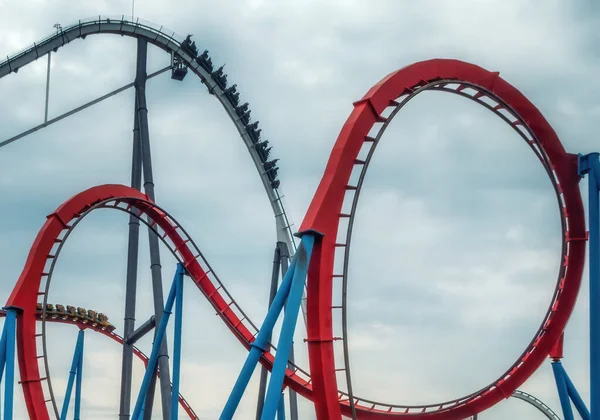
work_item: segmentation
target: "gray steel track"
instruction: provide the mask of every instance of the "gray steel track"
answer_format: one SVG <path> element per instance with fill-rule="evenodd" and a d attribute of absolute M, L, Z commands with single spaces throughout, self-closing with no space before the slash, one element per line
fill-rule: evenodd
<path fill-rule="evenodd" d="M 105 34 L 110 34 L 133 37 L 139 39 L 143 39 L 167 52 L 172 53 L 184 62 L 192 72 L 196 74 L 206 86 L 209 92 L 217 98 L 234 124 L 248 149 L 270 201 L 275 216 L 277 232 L 277 241 L 285 242 L 290 250 L 296 249 L 289 221 L 282 203 L 281 188 L 273 188 L 270 183 L 247 127 L 240 119 L 235 109 L 215 80 L 214 76 L 206 70 L 186 51 L 180 47 L 183 39 L 175 33 L 161 26 L 140 20 L 133 21 L 127 20 L 124 16 L 112 17 L 99 16 L 94 18 L 80 21 L 73 25 L 62 28 L 59 32 L 48 37 L 28 48 L 0 62 L 0 78 L 14 72 L 51 52 L 55 52 L 60 48 L 77 39 L 85 39 L 88 35 Z"/>
<path fill-rule="evenodd" d="M 129 22 L 124 16 L 116 17 L 100 17 L 81 21 L 76 24 L 61 29 L 56 33 L 27 49 L 10 57 L 0 63 L 0 78 L 17 71 L 24 66 L 51 52 L 55 52 L 61 47 L 79 38 L 84 39 L 89 35 L 100 34 L 114 34 L 133 37 L 139 40 L 148 42 L 179 58 L 190 70 L 196 74 L 207 87 L 209 92 L 217 98 L 224 108 L 240 134 L 254 162 L 270 202 L 275 217 L 277 242 L 284 242 L 292 253 L 296 249 L 289 221 L 282 202 L 282 195 L 279 186 L 273 186 L 265 170 L 250 133 L 247 122 L 245 124 L 238 115 L 235 108 L 226 94 L 226 89 L 221 88 L 211 73 L 201 66 L 189 52 L 182 48 L 182 38 L 161 26 L 138 20 Z M 54 410 L 58 418 L 58 412 L 54 398 L 49 372 L 47 372 L 49 391 Z M 306 320 L 306 304 L 303 298 L 302 305 L 302 312 Z M 38 127 L 23 134 L 25 135 L 47 125 L 46 121 L 42 126 Z M 19 135 L 2 144 L 6 144 L 23 136 Z M 45 324 L 41 328 L 45 333 Z M 165 385 L 169 377 L 165 377 Z"/>

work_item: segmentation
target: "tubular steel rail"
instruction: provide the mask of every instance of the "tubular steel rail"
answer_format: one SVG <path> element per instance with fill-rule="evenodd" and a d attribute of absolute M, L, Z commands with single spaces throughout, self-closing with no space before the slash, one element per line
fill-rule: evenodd
<path fill-rule="evenodd" d="M 61 28 L 58 32 L 7 58 L 0 62 L 0 78 L 17 71 L 24 66 L 51 52 L 55 52 L 61 47 L 79 38 L 84 39 L 89 35 L 102 34 L 113 34 L 143 39 L 176 57 L 198 76 L 209 92 L 218 99 L 237 129 L 253 160 L 271 204 L 276 221 L 278 241 L 285 242 L 290 250 L 296 250 L 290 222 L 283 206 L 281 189 L 276 175 L 272 175 L 272 170 L 264 167 L 264 159 L 260 156 L 259 145 L 267 140 L 261 139 L 257 121 L 250 123 L 250 111 L 247 104 L 238 105 L 239 96 L 234 85 L 227 86 L 227 75 L 223 73 L 223 66 L 215 71 L 207 51 L 201 56 L 195 56 L 189 49 L 182 46 L 184 39 L 165 27 L 141 20 L 130 21 L 124 16 L 100 16 L 82 20 L 75 24 Z"/>
<path fill-rule="evenodd" d="M 512 397 L 519 399 L 526 402 L 530 404 L 536 408 L 545 415 L 548 419 L 553 420 L 562 420 L 553 410 L 540 400 L 534 396 L 523 391 L 517 390 L 513 393 Z"/>
<path fill-rule="evenodd" d="M 359 168 L 359 175 L 357 181 L 356 188 L 348 189 L 344 197 L 344 206 L 347 200 L 351 202 L 349 213 L 341 216 L 348 219 L 344 245 L 342 283 L 342 304 L 339 308 L 342 312 L 342 331 L 343 355 L 345 378 L 348 392 L 343 394 L 349 399 L 353 413 L 353 418 L 357 417 L 354 409 L 348 339 L 348 323 L 347 293 L 350 253 L 353 228 L 360 194 L 372 158 L 379 142 L 389 125 L 400 110 L 412 99 L 420 93 L 427 91 L 436 91 L 452 93 L 466 98 L 488 109 L 503 120 L 526 142 L 542 164 L 557 194 L 560 209 L 564 207 L 557 180 L 553 174 L 543 150 L 534 140 L 534 136 L 524 120 L 507 104 L 494 94 L 481 87 L 469 82 L 452 80 L 439 80 L 431 83 L 423 84 L 407 91 L 400 97 L 395 99 L 385 111 L 386 117 L 380 116 L 380 126 L 376 134 L 370 137 L 371 141 L 366 141 L 365 144 L 368 149 L 365 159 L 355 161 L 355 168 Z M 564 237 L 566 229 L 566 217 L 561 217 L 562 232 Z M 361 399 L 356 402 L 361 401 L 379 405 L 380 403 Z M 566 242 L 564 242 L 562 249 L 563 257 L 566 253 Z M 561 271 L 559 275 L 559 280 L 565 272 Z M 364 145 L 360 154 L 364 153 Z M 450 401 L 442 405 L 454 402 Z"/>
<path fill-rule="evenodd" d="M 332 152 L 323 177 L 299 231 L 317 231 L 324 235 L 322 242 L 315 250 L 312 263 L 320 268 L 309 273 L 307 287 L 315 291 L 308 296 L 310 309 L 307 322 L 309 357 L 314 387 L 320 390 L 313 400 L 319 418 L 340 418 L 342 414 L 355 418 L 374 419 L 408 415 L 430 419 L 455 419 L 477 414 L 509 396 L 539 367 L 562 332 L 574 305 L 581 281 L 585 251 L 585 221 L 577 174 L 577 157 L 566 152 L 552 128 L 537 109 L 516 89 L 500 78 L 498 74 L 458 60 L 435 59 L 413 64 L 389 75 L 378 83 L 359 101 L 342 129 Z M 333 304 L 331 289 L 335 287 L 334 280 L 347 278 L 351 225 L 341 243 L 337 242 L 341 221 L 352 219 L 368 162 L 362 154 L 371 155 L 387 123 L 397 110 L 417 94 L 431 88 L 439 88 L 466 96 L 495 111 L 519 131 L 543 164 L 556 193 L 562 226 L 562 262 L 551 303 L 537 333 L 514 364 L 496 380 L 480 390 L 455 400 L 423 405 L 391 404 L 363 399 L 353 395 L 346 337 L 333 337 Z M 336 370 L 333 343 L 341 338 L 345 343 L 344 368 Z M 334 273 L 336 249 L 345 248 L 344 272 Z M 344 369 L 348 393 L 337 390 L 337 373 Z M 346 290 L 342 281 L 342 312 L 346 306 Z M 344 202 L 353 202 L 351 213 L 345 213 Z M 357 184 L 349 183 L 356 173 L 362 173 Z M 347 319 L 343 313 L 342 321 L 346 327 L 343 333 L 347 334 Z"/>

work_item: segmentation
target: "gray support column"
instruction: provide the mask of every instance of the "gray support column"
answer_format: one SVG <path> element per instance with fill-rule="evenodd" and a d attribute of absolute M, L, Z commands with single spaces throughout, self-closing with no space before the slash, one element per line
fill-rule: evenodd
<path fill-rule="evenodd" d="M 269 302 L 269 307 L 270 307 L 276 294 L 278 287 L 279 277 L 281 262 L 281 253 L 280 242 L 278 242 L 275 247 L 273 263 L 272 275 L 270 287 Z M 256 420 L 260 420 L 263 409 L 267 383 L 268 371 L 263 365 L 261 372 L 259 386 L 259 394 L 257 404 Z"/>
<path fill-rule="evenodd" d="M 144 191 L 153 202 L 155 200 L 148 122 L 148 114 L 145 91 L 146 77 L 147 41 L 138 38 L 137 63 L 137 68 L 135 85 L 136 89 L 136 101 L 140 132 L 140 139 L 142 154 L 142 166 L 144 181 Z M 155 234 L 149 229 L 150 266 L 151 270 L 156 324 L 159 325 L 164 307 L 164 300 L 162 284 L 161 266 L 159 248 L 159 241 Z M 169 361 L 166 334 L 160 346 L 158 362 L 158 368 L 160 372 L 160 382 L 163 419 L 168 420 L 170 416 L 171 390 Z"/>
<path fill-rule="evenodd" d="M 144 413 L 143 420 L 152 420 L 153 401 L 154 402 L 156 383 L 157 376 L 157 372 L 156 368 L 154 374 L 151 379 L 151 380 L 146 396 L 146 400 L 144 408 Z"/>
<path fill-rule="evenodd" d="M 133 345 L 126 342 L 130 334 L 134 331 L 135 327 L 136 296 L 139 240 L 139 220 L 133 216 L 130 216 L 129 225 L 129 234 L 125 304 L 124 331 L 125 341 L 123 345 L 121 386 L 119 420 L 129 419 L 130 415 L 131 393 L 132 365 L 133 359 Z M 142 173 L 141 150 L 139 131 L 139 125 L 136 111 L 134 118 L 133 145 L 131 187 L 141 190 L 141 177 Z"/>
<path fill-rule="evenodd" d="M 298 407 L 297 396 L 296 392 L 288 388 L 289 397 L 290 415 L 290 420 L 298 420 Z M 280 249 L 282 270 L 282 278 L 287 271 L 290 257 L 288 248 L 285 242 L 279 242 Z M 289 360 L 293 364 L 295 360 L 294 349 L 293 344 L 290 351 Z"/>

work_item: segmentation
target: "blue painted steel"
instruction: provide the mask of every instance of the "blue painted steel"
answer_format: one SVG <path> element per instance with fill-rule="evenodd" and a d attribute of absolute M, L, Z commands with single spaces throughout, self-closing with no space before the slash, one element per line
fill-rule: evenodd
<path fill-rule="evenodd" d="M 178 264 L 177 272 L 175 280 L 176 284 L 175 326 L 174 333 L 173 362 L 172 383 L 171 402 L 171 420 L 177 420 L 179 403 L 178 405 L 180 378 L 181 350 L 182 333 L 183 299 L 183 282 L 184 270 L 182 265 Z"/>
<path fill-rule="evenodd" d="M 561 363 L 560 368 L 566 384 L 568 393 L 579 414 L 583 420 L 590 420 L 590 413 L 582 399 L 564 368 Z"/>
<path fill-rule="evenodd" d="M 8 329 L 6 326 L 6 320 L 5 323 L 5 327 L 3 328 L 2 335 L 0 339 L 0 383 L 2 380 L 4 372 L 4 368 L 6 360 L 6 338 Z"/>
<path fill-rule="evenodd" d="M 74 414 L 74 420 L 80 420 L 81 416 L 81 402 L 83 365 L 84 338 L 84 331 L 82 330 L 80 331 L 81 341 L 79 351 L 79 358 L 77 370 L 76 383 L 75 397 Z"/>
<path fill-rule="evenodd" d="M 155 336 L 150 357 L 136 402 L 131 419 L 134 420 L 141 420 L 141 414 L 148 388 L 157 363 L 160 349 L 160 346 L 165 334 L 167 325 L 170 317 L 172 308 L 175 300 L 177 285 L 177 277 L 179 274 L 180 268 L 180 264 L 179 264 L 171 286 L 170 290 L 163 312 L 160 323 Z"/>
<path fill-rule="evenodd" d="M 302 238 L 300 245 L 294 257 L 297 262 L 294 272 L 292 283 L 287 301 L 284 318 L 277 346 L 277 350 L 265 399 L 261 420 L 270 420 L 275 419 L 279 403 L 282 388 L 289 357 L 293 342 L 293 337 L 296 325 L 306 278 L 315 238 L 312 234 L 304 234 Z"/>
<path fill-rule="evenodd" d="M 590 338 L 591 345 L 590 356 L 594 361 L 590 375 L 593 380 L 590 386 L 592 420 L 600 420 L 600 307 L 598 300 L 600 297 L 600 223 L 599 192 L 600 184 L 597 182 L 600 177 L 600 170 L 599 155 L 596 153 L 588 156 L 590 167 L 590 172 L 588 176 L 589 194 L 589 228 L 590 232 L 589 243 L 589 248 L 590 304 L 590 312 L 594 313 L 591 315 L 590 324 L 594 321 L 592 335 Z"/>
<path fill-rule="evenodd" d="M 16 330 L 16 320 L 17 314 L 16 309 L 8 308 L 6 312 L 6 319 L 4 327 L 7 331 L 4 342 L 5 350 L 5 364 L 1 367 L 6 369 L 6 374 L 4 382 L 4 419 L 12 420 L 13 416 L 14 388 L 14 367 Z"/>
<path fill-rule="evenodd" d="M 232 419 L 258 362 L 262 354 L 265 350 L 275 324 L 282 310 L 290 290 L 296 266 L 296 259 L 295 255 L 286 273 L 269 309 L 255 340 L 251 345 L 250 351 L 222 412 L 219 418 L 221 420 L 228 420 Z"/>
<path fill-rule="evenodd" d="M 600 158 L 597 152 L 583 156 L 579 155 L 578 161 L 579 165 L 578 171 L 580 176 L 588 175 L 589 227 L 589 263 L 590 335 L 590 408 L 592 420 L 600 420 L 600 304 L 598 300 L 600 296 L 600 211 L 599 207 L 600 169 Z"/>
<path fill-rule="evenodd" d="M 552 366 L 561 405 L 563 413 L 564 420 L 574 420 L 572 408 L 569 398 L 568 390 L 561 363 L 558 361 L 552 361 Z"/>
<path fill-rule="evenodd" d="M 79 378 L 80 361 L 82 360 L 82 356 L 84 335 L 84 331 L 80 329 L 77 339 L 69 375 L 69 377 L 66 390 L 60 417 L 60 420 L 66 420 L 70 403 L 74 382 L 76 377 Z M 76 412 L 78 403 L 77 400 L 81 393 L 80 384 L 78 383 L 79 388 L 76 392 Z"/>
<path fill-rule="evenodd" d="M 277 414 L 277 420 L 285 420 L 285 397 L 284 393 L 281 393 L 280 398 Z"/>

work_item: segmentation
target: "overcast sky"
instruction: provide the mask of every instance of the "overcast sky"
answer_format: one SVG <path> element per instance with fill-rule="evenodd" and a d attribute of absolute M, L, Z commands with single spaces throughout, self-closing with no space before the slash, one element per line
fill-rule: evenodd
<path fill-rule="evenodd" d="M 375 156 L 359 204 L 353 242 L 349 289 L 349 335 L 355 394 L 392 403 L 432 403 L 468 394 L 496 379 L 521 353 L 541 323 L 556 281 L 560 251 L 560 228 L 556 200 L 539 162 L 518 136 L 493 115 L 460 97 L 430 91 L 416 98 L 394 119 Z M 193 36 L 200 50 L 209 49 L 215 65 L 223 64 L 275 149 L 288 213 L 298 227 L 320 179 L 332 145 L 354 102 L 387 73 L 416 61 L 438 57 L 462 59 L 499 72 L 539 107 L 571 153 L 585 153 L 600 149 L 596 123 L 600 114 L 600 59 L 597 48 L 600 11 L 567 1 L 357 1 L 136 1 L 135 16 Z M 148 105 L 157 201 L 187 228 L 232 293 L 257 324 L 264 318 L 275 235 L 272 212 L 260 181 L 240 137 L 219 104 L 192 73 L 181 83 L 165 74 L 148 82 Z M 0 294 L 8 296 L 23 266 L 27 252 L 45 218 L 68 197 L 95 184 L 130 182 L 133 92 L 128 91 L 0 150 L 0 265 L 3 271 Z M 57 265 L 49 301 L 102 310 L 122 332 L 128 218 L 119 212 L 97 211 L 73 233 Z M 202 418 L 217 419 L 245 358 L 245 352 L 194 288 L 186 287 L 182 392 Z M 102 34 L 73 42 L 52 57 L 50 118 L 133 80 L 135 69 L 135 39 Z M 93 15 L 131 15 L 131 1 L 0 0 L 0 57 L 13 54 L 52 33 L 55 22 L 66 26 Z M 0 80 L 0 141 L 43 122 L 46 58 Z M 117 413 L 121 350 L 117 344 L 87 333 L 83 411 L 86 419 L 114 418 Z M 565 366 L 584 398 L 588 398 L 587 282 L 567 331 Z M 61 403 L 76 337 L 74 328 L 56 324 L 49 329 L 53 384 Z M 559 412 L 559 403 L 548 362 L 522 387 Z M 146 232 L 142 232 L 138 318 L 141 323 L 152 313 Z M 483 420 L 543 418 L 521 401 L 508 400 L 480 415 Z M 257 378 L 256 374 L 236 418 L 254 418 Z M 169 55 L 150 46 L 149 72 L 169 64 Z M 299 365 L 308 366 L 302 322 L 296 336 Z M 166 290 L 175 271 L 175 261 L 161 250 Z M 315 418 L 309 402 L 301 402 L 301 419 Z M 135 388 L 139 386 L 143 372 L 137 363 Z M 21 400 L 19 418 L 27 418 Z M 140 344 L 149 353 L 150 341 Z"/>

